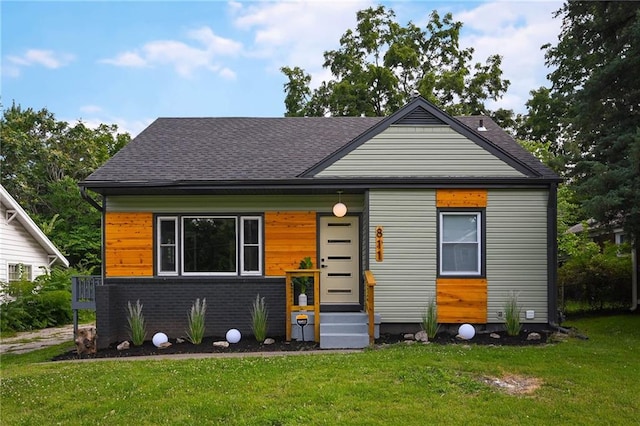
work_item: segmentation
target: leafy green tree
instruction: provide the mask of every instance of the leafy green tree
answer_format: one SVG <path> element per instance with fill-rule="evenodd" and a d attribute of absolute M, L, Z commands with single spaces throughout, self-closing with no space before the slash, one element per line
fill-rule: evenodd
<path fill-rule="evenodd" d="M 562 28 L 558 44 L 554 46 L 545 45 L 547 65 L 556 68 L 548 75 L 552 83 L 551 98 L 564 114 L 560 118 L 567 140 L 574 143 L 564 147 L 569 163 L 575 165 L 570 173 L 577 193 L 587 213 L 602 223 L 623 222 L 626 232 L 637 239 L 640 234 L 640 87 L 637 77 L 640 66 L 640 2 L 590 2 L 572 1 L 564 4 L 557 14 L 562 20 Z"/>
<path fill-rule="evenodd" d="M 0 177 L 4 186 L 8 190 L 70 260 L 71 264 L 86 267 L 98 266 L 100 262 L 100 214 L 82 199 L 77 183 L 86 177 L 129 142 L 130 136 L 125 133 L 117 133 L 117 125 L 101 125 L 93 130 L 81 123 L 71 126 L 66 122 L 56 120 L 54 114 L 45 109 L 37 111 L 30 108 L 24 109 L 15 103 L 4 111 L 0 121 L 0 137 L 2 141 L 2 150 L 0 156 Z"/>
<path fill-rule="evenodd" d="M 325 52 L 323 66 L 331 71 L 333 78 L 320 84 L 314 91 L 310 87 L 311 77 L 301 68 L 282 67 L 282 71 L 289 80 L 284 86 L 286 95 L 285 102 L 287 116 L 359 116 L 384 116 L 394 112 L 409 101 L 414 92 L 418 92 L 425 98 L 452 114 L 473 114 L 486 113 L 484 101 L 499 99 L 508 87 L 509 81 L 502 78 L 500 55 L 492 55 L 483 63 L 471 63 L 474 48 L 460 48 L 459 39 L 462 23 L 454 20 L 450 13 L 442 17 L 434 10 L 424 29 L 412 23 L 402 26 L 396 22 L 394 10 L 379 6 L 357 12 L 357 24 L 355 29 L 348 29 L 340 39 L 340 49 Z"/>

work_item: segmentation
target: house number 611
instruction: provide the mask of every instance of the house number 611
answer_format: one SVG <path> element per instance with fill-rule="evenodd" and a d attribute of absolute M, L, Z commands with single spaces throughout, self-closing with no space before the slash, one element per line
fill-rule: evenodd
<path fill-rule="evenodd" d="M 379 262 L 383 261 L 384 253 L 384 240 L 383 227 L 381 226 L 377 226 L 376 229 L 376 261 Z"/>

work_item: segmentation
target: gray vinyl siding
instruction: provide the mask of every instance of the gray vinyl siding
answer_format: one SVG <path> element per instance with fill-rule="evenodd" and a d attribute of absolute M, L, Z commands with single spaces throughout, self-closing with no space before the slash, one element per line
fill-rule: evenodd
<path fill-rule="evenodd" d="M 345 177 L 364 176 L 387 176 L 391 177 L 414 176 L 481 176 L 504 177 L 523 176 L 521 173 L 476 144 L 453 130 L 448 126 L 392 126 L 363 144 L 317 174 L 318 177 L 339 176 Z"/>
<path fill-rule="evenodd" d="M 429 299 L 435 295 L 436 261 L 436 223 L 435 190 L 397 191 L 371 190 L 369 194 L 369 248 L 370 254 L 369 267 L 376 279 L 375 296 L 375 309 L 381 316 L 383 322 L 410 323 L 418 323 Z M 375 258 L 375 230 L 378 225 L 384 227 L 384 260 L 378 263 Z"/>
<path fill-rule="evenodd" d="M 535 310 L 535 318 L 525 322 L 544 323 L 548 320 L 547 293 L 547 214 L 548 192 L 544 190 L 489 190 L 486 214 L 486 269 L 488 284 L 488 322 L 504 322 L 497 313 L 504 311 L 504 305 L 512 291 L 517 295 L 522 311 L 521 318 L 524 322 L 525 310 Z"/>
<path fill-rule="evenodd" d="M 146 211 L 157 213 L 234 213 L 276 211 L 315 211 L 321 213 L 331 213 L 333 205 L 339 200 L 337 194 L 335 195 L 257 195 L 179 196 L 166 195 L 160 196 L 108 196 L 106 202 L 106 210 L 111 212 Z M 364 195 L 342 195 L 342 202 L 346 204 L 349 214 L 363 211 Z"/>

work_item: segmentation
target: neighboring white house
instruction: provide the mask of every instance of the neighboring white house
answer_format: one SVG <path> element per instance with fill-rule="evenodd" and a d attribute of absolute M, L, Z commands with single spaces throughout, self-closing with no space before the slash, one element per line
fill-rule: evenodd
<path fill-rule="evenodd" d="M 38 276 L 43 274 L 56 264 L 68 267 L 69 262 L 41 230 L 12 196 L 0 184 L 0 282 L 7 282 L 18 280 L 23 276 L 31 281 Z"/>

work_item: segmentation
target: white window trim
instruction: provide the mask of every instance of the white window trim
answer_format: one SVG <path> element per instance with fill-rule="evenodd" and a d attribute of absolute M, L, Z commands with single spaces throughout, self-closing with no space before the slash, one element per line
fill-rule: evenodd
<path fill-rule="evenodd" d="M 29 270 L 26 278 L 28 282 L 29 281 L 33 281 L 34 278 L 33 273 L 33 265 L 22 262 L 7 262 L 7 267 L 6 271 L 7 277 L 7 282 L 18 282 L 23 278 L 21 277 L 20 279 L 16 280 L 11 280 L 10 277 L 11 276 L 10 271 L 10 267 L 22 265 L 24 267 L 28 267 Z"/>
<path fill-rule="evenodd" d="M 263 254 L 263 245 L 262 216 L 240 216 L 240 251 L 239 255 L 240 259 L 241 271 L 241 276 L 262 276 Z M 258 271 L 249 271 L 245 270 L 245 265 L 244 250 L 245 246 L 244 239 L 244 222 L 247 220 L 258 220 L 258 241 L 257 245 L 258 249 Z M 249 247 L 255 246 L 255 244 L 248 244 Z"/>
<path fill-rule="evenodd" d="M 159 276 L 178 276 L 178 241 L 180 237 L 178 233 L 178 216 L 158 216 L 157 219 L 157 234 L 156 238 L 157 248 L 156 259 L 158 271 Z M 175 251 L 174 267 L 174 271 L 164 271 L 160 269 L 162 264 L 162 248 L 163 246 L 161 242 L 161 227 L 160 225 L 162 221 L 174 221 L 174 234 L 176 238 L 174 245 Z"/>
<path fill-rule="evenodd" d="M 478 211 L 439 211 L 439 239 L 438 243 L 439 257 L 439 263 L 438 267 L 440 276 L 482 276 L 482 246 L 483 242 L 481 220 L 482 222 L 482 212 Z M 471 271 L 443 271 L 443 247 L 444 225 L 444 216 L 452 216 L 455 215 L 463 215 L 467 216 L 472 215 L 476 215 L 476 230 L 478 250 L 477 251 L 477 270 Z"/>

